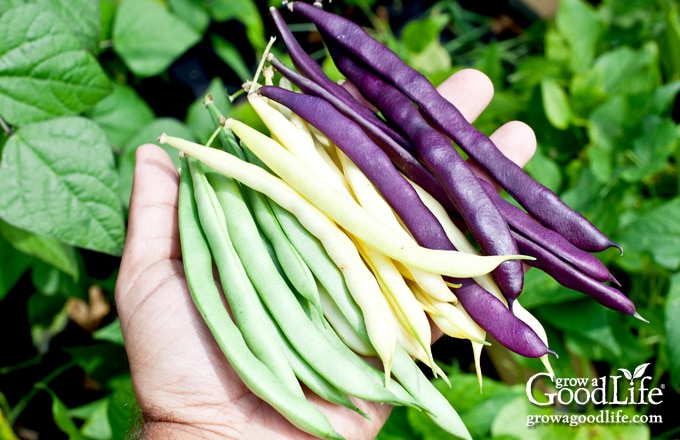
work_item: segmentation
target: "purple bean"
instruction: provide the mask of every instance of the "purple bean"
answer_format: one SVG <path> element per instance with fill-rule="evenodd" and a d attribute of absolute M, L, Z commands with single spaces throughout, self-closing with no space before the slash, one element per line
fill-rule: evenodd
<path fill-rule="evenodd" d="M 509 227 L 496 206 L 487 195 L 478 178 L 465 160 L 453 146 L 448 138 L 428 124 L 408 97 L 395 88 L 361 66 L 334 44 L 330 43 L 329 48 L 333 54 L 337 67 L 392 124 L 401 127 L 415 147 L 419 158 L 438 179 L 473 236 L 486 254 L 501 255 L 514 255 L 518 250 L 510 233 Z M 503 263 L 492 273 L 509 304 L 520 295 L 523 286 L 524 272 L 521 260 L 510 260 Z M 425 242 L 426 246 L 434 245 Z"/>
<path fill-rule="evenodd" d="M 503 154 L 490 139 L 469 123 L 455 106 L 441 95 L 427 78 L 409 66 L 395 53 L 371 36 L 359 25 L 345 18 L 304 2 L 296 1 L 288 4 L 289 9 L 315 24 L 325 39 L 335 41 L 403 92 L 416 103 L 432 122 L 453 140 L 528 211 L 539 221 L 560 233 L 577 246 L 588 251 L 600 251 L 612 246 L 622 249 L 578 212 L 570 208 L 552 191 L 527 175 L 522 169 Z"/>
<path fill-rule="evenodd" d="M 453 249 L 453 245 L 449 241 L 443 228 L 437 219 L 424 204 L 413 187 L 396 168 L 389 157 L 371 139 L 361 128 L 326 101 L 318 97 L 295 92 L 275 86 L 264 86 L 258 89 L 258 93 L 287 107 L 319 130 L 352 160 L 376 187 L 401 219 L 417 241 L 424 246 L 436 249 L 432 244 L 442 245 L 438 249 Z"/>
<path fill-rule="evenodd" d="M 421 164 L 410 151 L 403 147 L 401 143 L 395 140 L 378 126 L 363 116 L 362 112 L 357 112 L 356 106 L 366 107 L 354 100 L 354 105 L 350 105 L 321 85 L 290 68 L 273 56 L 269 56 L 268 60 L 275 69 L 303 92 L 309 94 L 323 98 L 330 103 L 338 110 L 361 126 L 383 150 L 391 159 L 396 166 L 408 177 L 438 200 L 449 212 L 453 207 L 447 195 L 434 175 Z M 409 143 L 405 138 L 404 142 Z"/>
<path fill-rule="evenodd" d="M 273 21 L 291 59 L 298 70 L 309 79 L 323 88 L 337 100 L 353 110 L 356 113 L 379 128 L 397 142 L 403 147 L 407 147 L 408 143 L 401 134 L 386 124 L 372 111 L 364 106 L 359 104 L 347 89 L 329 78 L 318 63 L 303 49 L 288 27 L 284 19 L 276 8 L 270 7 L 270 14 Z"/>
<path fill-rule="evenodd" d="M 515 206 L 503 198 L 490 183 L 480 179 L 486 192 L 500 211 L 512 229 L 558 257 L 566 263 L 570 264 L 585 274 L 600 282 L 606 282 L 610 281 L 618 283 L 605 265 L 594 255 L 575 246 L 558 233 L 541 225 L 521 209 Z"/>
<path fill-rule="evenodd" d="M 601 283 L 586 275 L 572 266 L 565 264 L 554 254 L 518 233 L 513 234 L 521 252 L 537 258 L 526 262 L 531 266 L 542 270 L 551 276 L 557 281 L 564 286 L 584 293 L 606 307 L 629 315 L 638 316 L 633 302 L 621 292 L 611 286 Z"/>
<path fill-rule="evenodd" d="M 460 283 L 461 287 L 455 289 L 455 293 L 462 306 L 474 321 L 490 335 L 505 347 L 520 355 L 528 357 L 540 357 L 551 352 L 543 340 L 525 323 L 515 316 L 512 312 L 503 302 L 480 286 L 473 279 L 452 279 L 451 282 Z"/>

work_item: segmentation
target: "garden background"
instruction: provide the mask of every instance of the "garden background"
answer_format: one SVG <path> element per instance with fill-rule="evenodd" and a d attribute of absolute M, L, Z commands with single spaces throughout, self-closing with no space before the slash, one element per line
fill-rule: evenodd
<path fill-rule="evenodd" d="M 223 113 L 257 123 L 247 106 L 228 100 L 251 75 L 272 30 L 265 2 L 245 0 L 0 0 L 0 363 L 0 439 L 124 439 L 140 424 L 112 296 L 123 244 L 135 148 L 164 132 L 204 142 L 214 128 L 200 101 L 211 92 Z M 469 344 L 444 338 L 435 344 L 436 359 L 450 372 L 452 388 L 442 387 L 477 439 L 585 438 L 610 439 L 667 439 L 680 437 L 676 409 L 680 403 L 680 188 L 677 163 L 680 159 L 677 94 L 680 89 L 680 4 L 673 0 L 561 0 L 554 9 L 532 8 L 519 1 L 405 1 L 352 0 L 331 2 L 327 7 L 357 20 L 436 84 L 458 69 L 474 66 L 493 80 L 496 96 L 476 125 L 488 134 L 507 121 L 519 119 L 535 128 L 539 150 L 525 169 L 624 246 L 622 257 L 615 249 L 600 254 L 649 324 L 611 311 L 558 284 L 538 270 L 529 270 L 522 302 L 546 326 L 551 346 L 560 356 L 552 361 L 557 377 L 601 377 L 649 364 L 645 372 L 664 393 L 661 405 L 625 405 L 626 413 L 663 416 L 664 423 L 567 425 L 553 424 L 527 429 L 526 414 L 596 413 L 599 408 L 535 408 L 528 403 L 524 388 L 527 378 L 543 368 L 537 361 L 520 358 L 495 345 L 484 351 L 484 390 L 478 388 Z M 381 439 L 441 439 L 441 433 L 420 414 L 399 407 L 382 432 Z M 332 76 L 337 77 L 311 27 L 295 26 L 296 33 Z"/>

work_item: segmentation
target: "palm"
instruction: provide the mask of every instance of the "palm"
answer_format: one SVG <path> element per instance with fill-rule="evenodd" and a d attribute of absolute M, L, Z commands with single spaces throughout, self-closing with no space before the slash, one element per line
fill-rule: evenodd
<path fill-rule="evenodd" d="M 131 201 L 128 236 L 117 285 L 116 300 L 136 394 L 148 426 L 161 430 L 170 429 L 177 435 L 184 432 L 187 438 L 213 433 L 216 438 L 266 438 L 304 438 L 302 434 L 247 389 L 228 364 L 193 305 L 184 276 L 180 250 L 177 223 L 177 202 L 178 176 L 168 155 L 159 147 L 144 145 L 138 150 L 133 195 Z M 310 395 L 326 415 L 337 430 L 348 438 L 374 438 L 390 412 L 389 406 L 360 402 L 359 406 L 370 415 L 372 423 L 345 408 L 328 404 Z M 493 92 L 488 82 L 477 71 L 463 71 L 449 80 L 441 89 L 469 119 L 474 119 L 487 105 Z M 510 124 L 501 128 L 492 138 L 515 161 L 522 164 L 532 155 L 535 144 L 532 131 L 522 124 Z"/>
<path fill-rule="evenodd" d="M 143 145 L 138 152 L 138 164 L 132 202 L 129 237 L 120 273 L 117 294 L 118 307 L 130 361 L 131 371 L 140 406 L 147 420 L 199 427 L 217 432 L 245 432 L 259 439 L 258 431 L 290 438 L 293 432 L 300 435 L 272 409 L 250 393 L 230 367 L 193 306 L 184 275 L 176 226 L 177 176 L 172 162 L 162 149 Z M 331 420 L 334 416 L 346 419 L 349 411 L 320 403 Z M 384 419 L 390 410 L 383 406 L 378 413 L 373 408 L 365 407 L 376 420 Z M 350 426 L 362 423 L 355 419 Z"/>

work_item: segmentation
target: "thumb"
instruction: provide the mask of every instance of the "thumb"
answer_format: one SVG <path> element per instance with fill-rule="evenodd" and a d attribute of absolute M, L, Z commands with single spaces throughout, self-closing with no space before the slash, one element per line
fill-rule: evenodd
<path fill-rule="evenodd" d="M 151 279 L 155 277 L 168 276 L 179 267 L 181 270 L 181 255 L 177 217 L 177 203 L 179 179 L 174 163 L 163 149 L 153 144 L 144 144 L 137 149 L 132 191 L 128 221 L 128 229 L 116 289 L 116 302 L 120 305 L 126 305 L 119 311 L 123 316 L 126 311 L 138 309 L 134 303 L 144 301 L 143 295 L 134 295 L 144 284 L 152 285 L 159 280 Z M 163 271 L 157 270 L 166 267 Z"/>

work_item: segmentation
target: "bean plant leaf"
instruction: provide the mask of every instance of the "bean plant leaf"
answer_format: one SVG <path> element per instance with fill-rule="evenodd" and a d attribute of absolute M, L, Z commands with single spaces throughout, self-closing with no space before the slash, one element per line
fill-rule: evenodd
<path fill-rule="evenodd" d="M 543 104 L 546 116 L 552 125 L 559 129 L 566 129 L 569 125 L 570 121 L 572 117 L 572 113 L 568 99 L 564 89 L 560 86 L 556 80 L 550 79 L 544 79 L 541 83 L 541 89 Z"/>
<path fill-rule="evenodd" d="M 631 95 L 641 93 L 651 93 L 660 83 L 660 72 L 658 66 L 658 46 L 651 41 L 638 49 L 633 49 L 625 46 L 607 52 L 597 58 L 589 69 L 573 77 L 570 89 L 572 94 L 571 101 L 580 108 L 586 111 L 608 98 L 618 94 Z"/>
<path fill-rule="evenodd" d="M 1 14 L 13 7 L 19 6 L 25 4 L 27 0 L 0 0 L 0 14 Z"/>
<path fill-rule="evenodd" d="M 676 388 L 680 385 L 680 345 L 676 342 L 680 340 L 680 321 L 677 316 L 680 316 L 680 273 L 675 273 L 670 280 L 670 286 L 664 309 L 665 313 L 665 321 L 666 341 L 665 348 L 667 352 L 669 361 L 669 369 L 672 386 Z"/>
<path fill-rule="evenodd" d="M 198 2 L 194 0 L 169 0 L 168 3 L 172 12 L 178 17 L 188 24 L 191 28 L 195 29 L 198 33 L 203 34 L 207 28 L 210 22 L 210 15 L 204 2 Z"/>
<path fill-rule="evenodd" d="M 118 177 L 115 171 L 113 156 L 103 131 L 93 122 L 81 117 L 71 116 L 28 125 L 17 130 L 4 147 L 0 169 L 0 217 L 16 227 L 57 239 L 67 244 L 119 256 L 124 242 L 125 229 L 122 207 L 118 198 Z"/>
<path fill-rule="evenodd" d="M 129 86 L 116 84 L 113 88 L 113 92 L 88 111 L 86 115 L 101 127 L 114 147 L 119 149 L 123 147 L 129 139 L 143 127 L 154 119 L 154 113 L 150 106 L 140 97 L 134 89 Z"/>
<path fill-rule="evenodd" d="M 27 255 L 33 256 L 71 276 L 74 280 L 78 279 L 79 271 L 78 262 L 73 247 L 62 243 L 53 238 L 41 236 L 15 227 L 1 220 L 0 221 L 0 232 L 13 246 L 17 250 Z"/>
<path fill-rule="evenodd" d="M 656 207 L 641 216 L 621 231 L 620 239 L 625 249 L 630 248 L 640 252 L 649 253 L 658 264 L 669 270 L 677 270 L 680 266 L 680 254 L 678 250 L 680 246 L 680 223 L 678 219 L 680 215 L 680 197 L 675 198 Z"/>
<path fill-rule="evenodd" d="M 69 27 L 81 43 L 83 48 L 92 53 L 95 53 L 98 46 L 101 28 L 100 27 L 100 19 L 99 2 L 90 0 L 38 0 L 37 4 L 42 7 L 50 9 L 62 22 L 67 23 Z"/>
<path fill-rule="evenodd" d="M 54 391 L 47 389 L 52 398 L 52 414 L 54 421 L 61 431 L 67 434 L 70 440 L 90 440 L 81 433 L 76 423 L 70 415 L 68 407 L 65 404 Z"/>
<path fill-rule="evenodd" d="M 570 66 L 574 73 L 583 71 L 588 67 L 595 56 L 597 44 L 604 29 L 601 19 L 588 3 L 582 0 L 561 0 L 556 19 L 557 30 L 567 42 L 571 49 Z"/>
<path fill-rule="evenodd" d="M 111 92 L 110 82 L 95 58 L 83 49 L 80 41 L 64 23 L 47 8 L 32 4 L 10 9 L 0 17 L 0 116 L 10 124 L 20 125 L 66 115 L 77 114 L 89 108 Z"/>
<path fill-rule="evenodd" d="M 260 52 L 265 48 L 266 44 L 263 21 L 256 4 L 253 0 L 242 0 L 238 2 L 231 0 L 215 0 L 208 2 L 209 8 L 212 18 L 220 23 L 229 20 L 236 20 L 246 26 L 245 27 L 246 36 L 256 52 Z"/>
<path fill-rule="evenodd" d="M 622 178 L 629 182 L 637 182 L 660 171 L 669 165 L 669 161 L 677 147 L 679 136 L 675 123 L 669 119 L 663 119 L 655 115 L 650 115 L 642 123 L 642 134 L 632 142 L 632 148 L 626 152 L 629 159 L 634 163 L 630 166 L 622 169 Z"/>
<path fill-rule="evenodd" d="M 173 14 L 160 3 L 152 0 L 126 0 L 119 5 L 113 28 L 113 46 L 115 51 L 124 61 L 133 73 L 143 77 L 153 76 L 160 73 L 170 66 L 177 58 L 200 40 L 201 36 L 197 31 Z"/>
<path fill-rule="evenodd" d="M 7 294 L 29 267 L 32 259 L 27 255 L 17 251 L 0 235 L 0 302 Z"/>

